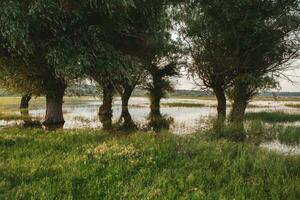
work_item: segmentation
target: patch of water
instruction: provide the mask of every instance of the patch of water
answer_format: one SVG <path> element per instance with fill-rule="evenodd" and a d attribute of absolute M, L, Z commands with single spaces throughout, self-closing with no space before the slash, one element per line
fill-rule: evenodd
<path fill-rule="evenodd" d="M 203 104 L 203 107 L 173 107 L 161 106 L 161 113 L 174 119 L 172 124 L 170 126 L 170 132 L 180 135 L 194 133 L 198 131 L 202 132 L 210 127 L 209 119 L 217 114 L 216 109 L 217 102 L 213 100 L 185 99 L 179 99 L 171 98 L 162 100 L 162 103 L 188 103 Z M 91 99 L 78 100 L 77 102 L 67 101 L 64 105 L 63 109 L 65 121 L 64 128 L 67 129 L 90 128 L 101 128 L 102 125 L 98 117 L 98 112 L 101 101 L 92 97 Z M 130 98 L 130 105 L 129 110 L 132 118 L 139 127 L 144 127 L 148 122 L 148 116 L 150 111 L 149 106 L 149 102 L 147 98 L 139 97 Z M 252 101 L 247 111 L 249 112 L 276 111 L 280 111 L 292 113 L 299 113 L 300 109 L 290 108 L 285 106 L 286 102 L 274 101 Z M 299 154 L 300 150 L 300 147 L 292 147 L 281 143 L 277 141 L 269 143 L 265 143 L 260 147 L 285 153 L 294 153 Z M 31 106 L 30 111 L 30 115 L 33 117 L 43 118 L 45 111 L 45 106 L 42 102 Z M 113 121 L 117 122 L 121 113 L 121 102 L 120 98 L 116 98 L 113 105 Z M 0 120 L 0 127 L 7 127 L 21 125 L 23 121 L 10 121 Z M 300 118 L 298 122 L 288 123 L 292 125 L 300 126 Z M 298 102 L 287 102 L 293 104 Z"/>
<path fill-rule="evenodd" d="M 291 155 L 300 155 L 300 145 L 293 146 L 284 144 L 277 140 L 270 142 L 261 144 L 260 147 L 265 149 L 277 152 L 282 154 Z"/>

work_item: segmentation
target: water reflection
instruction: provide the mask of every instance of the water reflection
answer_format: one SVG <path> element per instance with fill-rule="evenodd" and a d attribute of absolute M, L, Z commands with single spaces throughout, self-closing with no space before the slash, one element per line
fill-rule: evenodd
<path fill-rule="evenodd" d="M 170 103 L 188 103 L 203 104 L 206 106 L 200 107 L 172 107 L 162 106 L 160 112 L 161 112 L 159 116 L 149 115 L 150 112 L 148 100 L 147 98 L 131 98 L 127 112 L 122 112 L 121 100 L 117 97 L 113 105 L 113 115 L 111 123 L 115 125 L 120 129 L 146 129 L 154 131 L 159 131 L 163 129 L 169 129 L 169 131 L 175 134 L 189 134 L 197 131 L 202 132 L 210 127 L 209 120 L 212 117 L 216 115 L 216 101 L 212 100 L 186 99 L 171 99 L 163 100 L 161 104 Z M 104 121 L 100 122 L 98 114 L 100 105 L 100 101 L 97 99 L 79 100 L 75 102 L 69 101 L 67 98 L 63 108 L 64 116 L 66 122 L 63 126 L 64 129 L 91 128 L 95 128 L 98 129 L 103 128 Z M 19 125 L 23 125 L 29 127 L 40 127 L 41 125 L 36 119 L 43 119 L 45 111 L 45 105 L 42 103 L 31 105 L 30 113 L 23 113 L 22 115 L 30 117 L 24 117 L 23 120 L 10 121 L 0 120 L 0 127 L 6 127 Z M 248 112 L 275 111 L 281 111 L 293 113 L 300 113 L 299 109 L 290 108 L 285 106 L 286 102 L 253 101 L 247 110 Z M 7 110 L 10 108 L 12 109 L 14 105 L 2 105 L 0 109 Z M 298 122 L 288 123 L 291 125 L 300 126 L 300 118 Z M 51 129 L 61 128 L 63 127 L 47 127 Z M 279 146 L 277 143 L 272 146 Z M 15 111 L 13 114 L 20 113 Z M 290 102 L 296 104 L 297 102 Z"/>
<path fill-rule="evenodd" d="M 169 130 L 171 124 L 174 124 L 174 118 L 171 117 L 167 115 L 156 114 L 150 113 L 149 117 L 148 118 L 149 122 L 147 126 L 148 128 L 149 129 L 157 133 L 163 130 Z"/>
<path fill-rule="evenodd" d="M 267 142 L 269 143 L 264 143 L 260 145 L 261 147 L 266 149 L 269 150 L 284 154 L 289 155 L 300 155 L 300 145 L 294 145 L 296 146 L 284 144 L 276 140 L 277 141 Z"/>
<path fill-rule="evenodd" d="M 128 109 L 128 106 L 125 110 L 124 107 L 121 112 L 120 118 L 119 119 L 116 125 L 118 129 L 123 130 L 137 130 L 138 128 L 138 127 L 132 118 L 132 117 Z"/>
<path fill-rule="evenodd" d="M 27 109 L 21 109 L 20 112 L 22 118 L 24 123 L 21 125 L 25 128 L 42 128 L 42 123 L 38 120 L 34 120 L 30 114 L 29 115 L 29 110 Z"/>
<path fill-rule="evenodd" d="M 207 128 L 207 119 L 216 115 L 216 101 L 212 100 L 186 99 L 167 99 L 162 101 L 162 104 L 167 103 L 174 103 L 178 102 L 204 104 L 204 107 L 169 107 L 161 106 L 161 115 L 160 117 L 153 117 L 149 116 L 150 111 L 148 98 L 131 98 L 129 104 L 130 105 L 126 113 L 122 113 L 121 102 L 120 98 L 116 98 L 113 105 L 113 113 L 112 122 L 108 121 L 107 123 L 117 124 L 120 127 L 145 127 L 148 125 L 154 129 L 161 129 L 158 127 L 164 125 L 165 128 L 169 128 L 171 133 L 180 134 L 187 134 L 192 133 L 198 130 L 202 130 Z M 66 100 L 63 110 L 66 123 L 64 124 L 63 128 L 67 129 L 88 128 L 103 128 L 101 121 L 106 125 L 105 118 L 99 118 L 98 113 L 100 105 L 100 100 L 96 99 L 81 100 L 74 102 Z M 299 112 L 299 110 L 283 106 L 287 102 L 279 102 L 253 101 L 247 111 L 256 112 L 265 111 L 268 105 L 268 111 L 278 111 Z M 44 117 L 45 109 L 45 105 L 41 103 L 37 104 L 31 105 L 30 112 L 31 117 L 35 119 Z M 5 126 L 14 122 L 11 122 L 2 121 L 0 125 Z M 23 123 L 29 124 L 33 121 L 30 118 Z M 174 118 L 171 120 L 165 119 L 161 117 L 162 116 L 169 118 Z M 160 118 L 165 120 L 156 120 Z M 21 122 L 15 122 L 19 124 Z M 157 123 L 159 122 L 165 122 L 163 123 Z"/>

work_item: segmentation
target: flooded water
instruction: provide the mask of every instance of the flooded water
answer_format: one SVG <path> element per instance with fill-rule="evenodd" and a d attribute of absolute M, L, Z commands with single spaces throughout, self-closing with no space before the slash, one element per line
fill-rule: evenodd
<path fill-rule="evenodd" d="M 207 128 L 205 124 L 212 117 L 216 116 L 216 100 L 185 99 L 180 99 L 170 98 L 162 100 L 162 104 L 161 111 L 162 114 L 174 119 L 169 130 L 175 134 L 183 134 L 194 133 L 195 131 Z M 91 98 L 79 101 L 66 101 L 63 108 L 65 121 L 64 127 L 65 129 L 88 128 L 101 128 L 102 126 L 98 116 L 98 111 L 101 101 L 95 98 Z M 130 100 L 129 111 L 135 123 L 141 126 L 145 125 L 150 111 L 149 106 L 149 102 L 147 98 L 139 97 L 135 97 Z M 286 102 L 266 101 L 255 101 L 250 104 L 247 110 L 249 112 L 274 111 L 283 111 L 292 113 L 295 112 L 300 113 L 300 109 L 290 108 L 285 106 Z M 45 106 L 42 102 L 41 104 L 35 104 L 30 106 L 30 114 L 32 117 L 43 118 L 45 111 Z M 115 122 L 119 119 L 121 112 L 121 103 L 120 98 L 116 98 L 113 105 L 113 121 Z M 202 104 L 202 107 L 186 107 L 182 106 L 178 107 L 171 106 L 167 106 L 168 103 L 187 103 Z M 9 126 L 22 123 L 22 121 L 8 121 L 0 120 L 0 126 Z M 299 122 L 294 122 L 293 125 L 300 125 L 300 119 Z M 296 102 L 288 102 L 291 103 L 298 103 Z M 19 114 L 17 110 L 15 113 Z"/>
<path fill-rule="evenodd" d="M 300 145 L 293 146 L 285 144 L 282 143 L 276 140 L 276 141 L 269 142 L 261 144 L 260 146 L 265 149 L 288 155 L 300 155 Z"/>
<path fill-rule="evenodd" d="M 216 100 L 184 99 L 168 98 L 162 101 L 161 113 L 165 116 L 173 119 L 169 131 L 175 134 L 189 134 L 198 131 L 200 132 L 207 129 L 211 126 L 209 122 L 211 118 L 216 116 Z M 84 100 L 70 101 L 67 98 L 63 108 L 65 121 L 64 128 L 67 129 L 90 128 L 101 128 L 102 126 L 98 116 L 98 110 L 101 103 L 100 99 L 93 98 L 85 99 Z M 149 106 L 149 102 L 147 98 L 139 97 L 135 97 L 130 100 L 129 111 L 134 122 L 141 128 L 145 127 L 149 123 L 148 116 L 150 111 Z M 300 113 L 300 109 L 286 107 L 287 102 L 282 101 L 253 101 L 248 107 L 247 112 L 278 111 L 282 111 L 292 113 Z M 42 119 L 45 113 L 45 104 L 43 101 L 42 103 L 31 105 L 30 110 L 30 116 L 35 117 Z M 120 98 L 116 98 L 113 105 L 113 122 L 118 122 L 121 112 L 121 103 Z M 278 150 L 284 152 L 289 152 L 289 146 L 283 146 L 278 142 L 264 144 L 261 146 L 271 149 Z M 0 127 L 4 127 L 17 125 L 21 125 L 24 121 L 10 121 L 0 120 Z M 186 107 L 182 106 L 178 107 L 171 106 L 167 106 L 168 103 L 173 103 L 202 104 L 202 107 Z M 292 125 L 296 126 L 300 126 L 300 118 L 298 122 L 293 122 Z M 298 146 L 295 151 L 299 154 L 300 147 Z M 296 104 L 300 102 L 288 102 L 288 104 Z M 12 107 L 12 105 L 4 105 L 7 107 Z M 18 111 L 14 111 L 14 113 L 19 113 Z"/>
<path fill-rule="evenodd" d="M 201 107 L 175 107 L 161 106 L 161 112 L 163 115 L 174 119 L 172 124 L 170 126 L 170 131 L 176 134 L 185 134 L 192 133 L 200 129 L 204 129 L 206 123 L 201 123 L 208 119 L 216 114 L 216 109 L 212 106 L 216 103 L 213 101 L 191 100 L 187 99 L 170 99 L 166 100 L 163 100 L 162 103 L 174 103 L 178 102 L 191 103 L 202 103 L 207 106 Z M 101 101 L 97 99 L 90 99 L 85 102 L 70 102 L 66 101 L 63 108 L 65 121 L 64 128 L 66 129 L 89 128 L 100 128 L 103 126 L 99 120 L 98 113 Z M 130 101 L 129 111 L 134 122 L 140 127 L 142 127 L 146 125 L 148 121 L 148 117 L 150 110 L 147 98 L 132 98 Z M 32 117 L 43 118 L 45 111 L 45 107 L 42 103 L 40 106 L 35 105 L 30 108 L 30 114 Z M 116 98 L 113 105 L 113 121 L 117 122 L 121 113 L 121 102 L 119 98 Z M 9 126 L 18 124 L 22 124 L 22 121 L 8 121 L 0 120 L 0 126 Z"/>

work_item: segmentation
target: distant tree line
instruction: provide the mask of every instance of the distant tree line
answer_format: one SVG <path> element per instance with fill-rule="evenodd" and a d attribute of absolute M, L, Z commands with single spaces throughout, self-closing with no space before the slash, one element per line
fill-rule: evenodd
<path fill-rule="evenodd" d="M 227 115 L 226 103 L 229 98 L 234 104 L 229 118 L 230 122 L 242 125 L 245 111 L 249 102 L 261 90 L 278 87 L 278 77 L 282 72 L 290 67 L 290 62 L 299 57 L 299 0 L 232 0 L 228 1 L 210 0 L 149 0 L 91 0 L 87 1 L 71 0 L 28 0 L 24 1 L 14 0 L 0 0 L 0 85 L 13 92 L 23 94 L 23 101 L 29 101 L 31 96 L 46 96 L 46 111 L 44 125 L 55 125 L 64 123 L 62 108 L 64 97 L 69 86 L 87 80 L 91 80 L 101 87 L 102 103 L 98 114 L 105 128 L 109 130 L 112 126 L 112 104 L 114 95 L 118 93 L 122 99 L 122 111 L 121 120 L 125 126 L 134 126 L 128 110 L 128 102 L 134 90 L 137 86 L 147 90 L 150 102 L 150 119 L 162 118 L 160 111 L 160 100 L 166 96 L 167 92 L 173 91 L 171 78 L 180 75 L 181 68 L 185 67 L 189 73 L 201 86 L 212 90 L 217 98 L 218 121 L 224 122 Z"/>

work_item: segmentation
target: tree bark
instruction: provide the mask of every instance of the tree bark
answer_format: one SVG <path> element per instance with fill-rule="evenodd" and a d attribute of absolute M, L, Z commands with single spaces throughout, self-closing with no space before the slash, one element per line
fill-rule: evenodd
<path fill-rule="evenodd" d="M 241 99 L 236 99 L 238 100 L 234 100 L 231 113 L 231 122 L 242 124 L 243 123 L 245 111 L 247 107 L 247 100 Z"/>
<path fill-rule="evenodd" d="M 107 84 L 103 85 L 103 97 L 102 104 L 99 109 L 99 118 L 103 125 L 103 128 L 107 130 L 112 128 L 112 110 L 113 92 L 114 88 L 112 84 Z"/>
<path fill-rule="evenodd" d="M 137 127 L 136 126 L 129 112 L 128 108 L 129 100 L 132 94 L 133 90 L 133 88 L 128 87 L 124 87 L 124 89 L 121 95 L 122 105 L 122 110 L 119 122 L 121 123 L 123 120 L 122 128 L 128 129 L 132 129 Z"/>
<path fill-rule="evenodd" d="M 46 110 L 45 121 L 42 123 L 46 126 L 63 126 L 63 125 L 65 122 L 62 109 L 64 93 L 66 88 L 66 84 L 61 80 L 57 80 L 55 84 L 53 84 L 53 87 L 56 89 L 52 88 L 46 95 Z"/>
<path fill-rule="evenodd" d="M 29 106 L 29 102 L 31 98 L 31 95 L 27 94 L 26 94 L 22 96 L 20 104 L 20 113 L 23 119 L 24 123 L 25 126 L 32 123 L 32 120 L 29 114 L 29 109 L 28 111 Z"/>
<path fill-rule="evenodd" d="M 150 110 L 151 108 L 150 115 L 150 116 L 154 116 L 154 117 L 156 116 L 161 117 L 160 106 L 160 104 L 161 98 L 155 95 L 156 94 L 151 94 L 150 105 Z"/>
<path fill-rule="evenodd" d="M 218 120 L 220 120 L 225 121 L 226 117 L 226 99 L 225 92 L 223 88 L 218 88 L 214 90 L 216 91 L 215 92 L 217 100 L 217 106 Z"/>
<path fill-rule="evenodd" d="M 20 106 L 19 108 L 22 110 L 23 109 L 27 109 L 28 111 L 29 106 L 29 102 L 31 99 L 31 95 L 30 94 L 27 94 L 23 95 L 21 99 Z"/>

